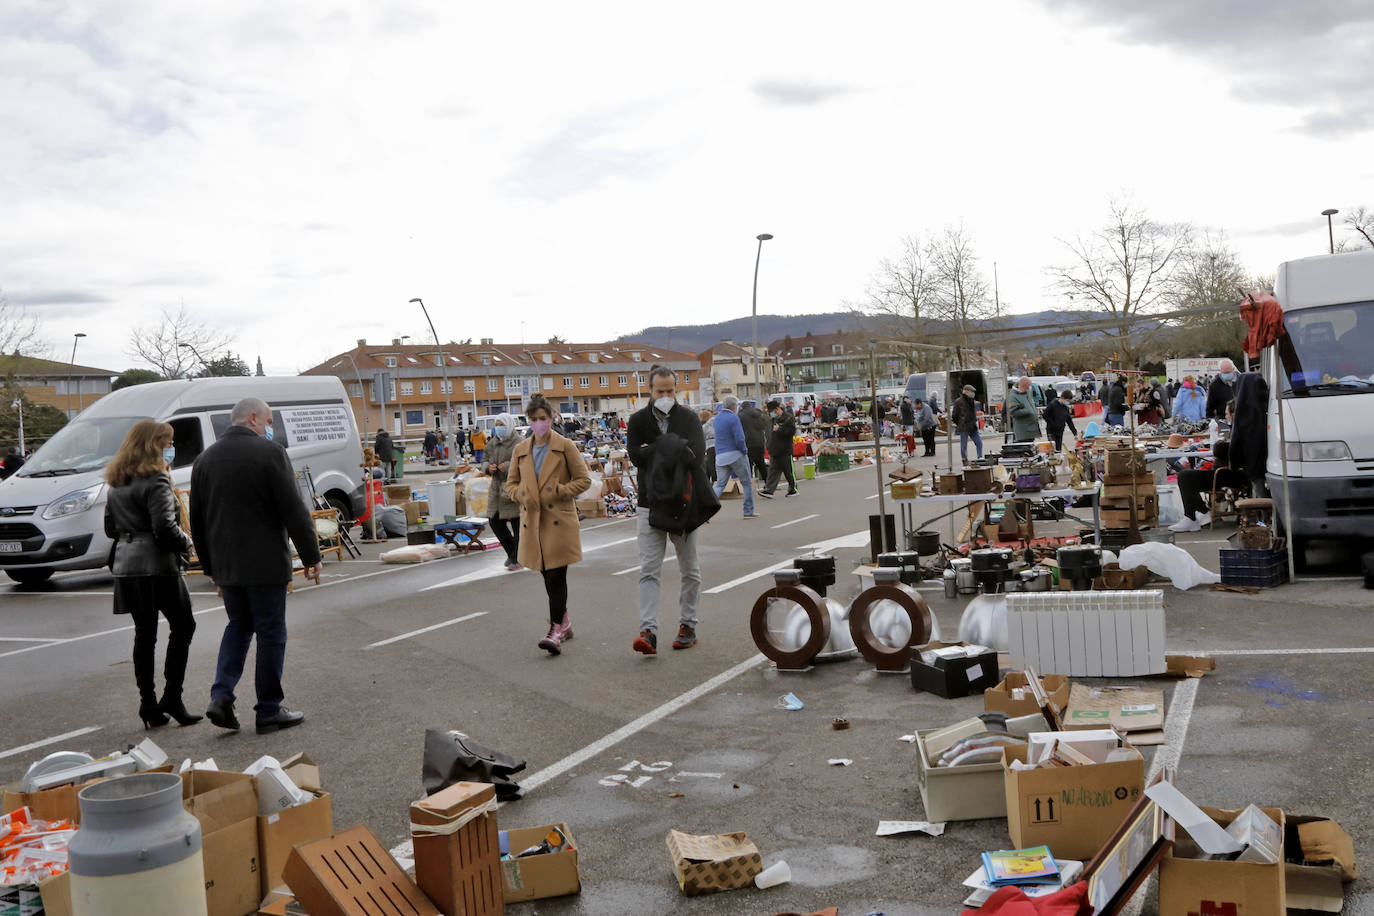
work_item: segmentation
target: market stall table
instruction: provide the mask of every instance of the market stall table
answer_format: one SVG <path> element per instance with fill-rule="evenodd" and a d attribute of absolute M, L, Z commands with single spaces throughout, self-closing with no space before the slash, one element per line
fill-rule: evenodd
<path fill-rule="evenodd" d="M 1101 539 L 1101 525 L 1099 509 L 1099 489 L 1095 486 L 1080 489 L 1064 488 L 1023 492 L 974 494 L 962 493 L 958 494 L 919 496 L 914 498 L 894 498 L 890 501 L 897 505 L 904 533 L 908 534 L 914 531 L 914 505 L 926 503 L 938 503 L 971 505 L 977 503 L 984 503 L 984 522 L 989 521 L 988 508 L 993 503 L 1042 502 L 1055 498 L 1071 501 L 1077 498 L 1086 496 L 1090 498 L 1093 515 L 1093 526 L 1097 541 Z M 1073 518 L 1069 513 L 1053 509 L 1058 516 Z"/>

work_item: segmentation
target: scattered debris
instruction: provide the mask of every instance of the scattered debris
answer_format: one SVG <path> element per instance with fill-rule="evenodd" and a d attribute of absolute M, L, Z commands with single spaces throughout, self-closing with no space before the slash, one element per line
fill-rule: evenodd
<path fill-rule="evenodd" d="M 940 836 L 944 833 L 946 825 L 944 822 L 938 823 L 932 823 L 924 821 L 880 821 L 874 836 L 887 836 L 918 832 L 933 836 Z"/>
<path fill-rule="evenodd" d="M 677 792 L 670 792 L 667 797 L 674 798 L 680 798 L 685 797 L 683 793 Z"/>
<path fill-rule="evenodd" d="M 854 762 L 849 758 L 832 758 L 828 760 L 828 764 L 832 766 L 849 766 Z"/>
<path fill-rule="evenodd" d="M 793 711 L 802 709 L 804 706 L 803 702 L 793 693 L 788 693 L 779 698 L 775 708 Z"/>
<path fill-rule="evenodd" d="M 831 725 L 833 730 L 847 730 L 852 726 L 848 719 L 841 717 L 835 717 L 832 721 Z"/>

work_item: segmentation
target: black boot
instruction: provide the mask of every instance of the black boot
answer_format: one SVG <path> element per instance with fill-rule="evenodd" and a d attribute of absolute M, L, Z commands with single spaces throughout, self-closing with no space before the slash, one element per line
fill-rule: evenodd
<path fill-rule="evenodd" d="M 162 711 L 159 703 L 151 697 L 151 692 L 144 694 L 139 707 L 139 715 L 146 729 L 166 725 L 169 719 Z"/>
<path fill-rule="evenodd" d="M 189 713 L 184 704 L 180 694 L 174 695 L 165 693 L 160 704 L 161 711 L 176 721 L 179 726 L 189 726 L 197 723 L 202 720 L 203 716 Z"/>

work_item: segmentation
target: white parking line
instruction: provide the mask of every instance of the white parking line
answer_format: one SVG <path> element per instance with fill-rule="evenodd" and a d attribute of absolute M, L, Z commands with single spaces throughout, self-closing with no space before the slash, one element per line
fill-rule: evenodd
<path fill-rule="evenodd" d="M 8 750 L 0 752 L 0 758 L 5 758 L 21 754 L 34 749 L 54 744 L 101 730 L 102 727 L 96 726 L 79 729 L 45 739 Z"/>
<path fill-rule="evenodd" d="M 492 567 L 457 577 L 420 589 L 421 592 L 444 588 L 508 574 L 503 566 L 492 566 Z M 588 553 L 634 541 L 638 538 L 633 536 L 581 549 L 584 555 Z"/>
<path fill-rule="evenodd" d="M 46 643 L 58 641 L 58 638 L 33 638 L 11 637 L 0 637 L 0 642 L 21 642 Z"/>
<path fill-rule="evenodd" d="M 811 514 L 796 519 L 776 525 L 770 527 L 773 529 L 778 529 L 819 517 L 819 513 Z"/>
<path fill-rule="evenodd" d="M 630 517 L 611 520 L 601 524 L 582 528 L 581 531 L 588 532 L 596 530 L 630 520 Z"/>
<path fill-rule="evenodd" d="M 825 553 L 830 550 L 845 547 L 862 546 L 868 542 L 869 532 L 865 530 L 854 533 L 799 546 L 799 550 L 811 550 L 816 553 Z M 770 575 L 774 572 L 793 566 L 793 561 L 789 559 L 769 566 L 705 590 L 703 594 L 714 595 L 733 588 L 739 585 Z"/>
<path fill-rule="evenodd" d="M 1275 649 L 1228 649 L 1206 650 L 1200 653 L 1205 656 L 1260 656 L 1283 655 L 1316 655 L 1339 654 L 1369 654 L 1374 653 L 1374 647 L 1338 647 L 1296 648 L 1291 647 Z"/>
<path fill-rule="evenodd" d="M 489 612 L 476 612 L 419 629 L 370 644 L 363 648 L 370 649 L 383 646 L 459 623 L 485 615 Z"/>

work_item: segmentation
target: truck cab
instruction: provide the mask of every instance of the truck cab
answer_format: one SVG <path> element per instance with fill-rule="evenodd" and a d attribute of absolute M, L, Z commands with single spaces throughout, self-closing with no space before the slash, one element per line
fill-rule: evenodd
<path fill-rule="evenodd" d="M 1261 370 L 1269 386 L 1267 480 L 1280 522 L 1287 522 L 1286 506 L 1291 499 L 1291 538 L 1298 559 L 1311 538 L 1369 537 L 1374 534 L 1374 249 L 1293 260 L 1279 265 L 1274 294 L 1283 310 L 1284 335 L 1262 355 Z M 1280 440 L 1279 410 L 1283 410 L 1283 444 Z M 1287 458 L 1287 480 L 1285 489 L 1283 456 Z"/>

